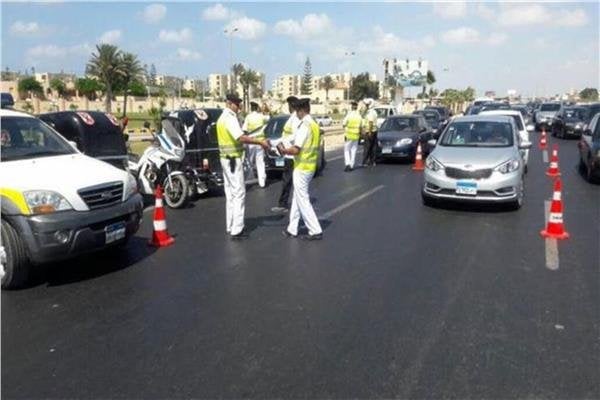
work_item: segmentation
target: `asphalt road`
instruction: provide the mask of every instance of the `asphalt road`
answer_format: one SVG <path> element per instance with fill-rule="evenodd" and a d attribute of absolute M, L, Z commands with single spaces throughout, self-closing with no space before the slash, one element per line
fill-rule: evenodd
<path fill-rule="evenodd" d="M 538 233 L 544 226 L 544 205 L 553 193 L 538 147 L 532 150 L 524 207 L 516 212 L 486 207 L 424 208 L 420 198 L 421 173 L 412 171 L 409 164 L 388 164 L 344 174 L 339 153 L 332 153 L 325 175 L 312 183 L 317 213 L 324 217 L 324 241 L 312 242 L 283 238 L 281 232 L 287 221 L 271 214 L 280 185 L 277 181 L 264 190 L 250 188 L 246 206 L 250 239 L 232 243 L 224 232 L 224 199 L 216 196 L 197 201 L 191 209 L 167 212 L 169 231 L 176 236 L 176 245 L 155 251 L 145 245 L 152 225 L 149 212 L 139 235 L 123 251 L 80 259 L 43 269 L 37 283 L 28 289 L 2 293 L 2 398 L 346 398 L 532 398 L 559 399 L 600 398 L 600 186 L 587 184 L 577 172 L 577 141 L 559 141 L 566 228 L 572 238 L 558 243 L 559 269 L 548 269 L 545 242 Z"/>

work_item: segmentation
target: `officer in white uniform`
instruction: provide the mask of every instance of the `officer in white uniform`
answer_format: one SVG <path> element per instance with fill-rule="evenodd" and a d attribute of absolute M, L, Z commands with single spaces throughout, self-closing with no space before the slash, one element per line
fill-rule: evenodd
<path fill-rule="evenodd" d="M 355 165 L 356 154 L 361 132 L 362 118 L 357 109 L 358 107 L 358 103 L 354 101 L 351 104 L 351 111 L 347 113 L 342 122 L 344 129 L 345 138 L 344 151 L 345 167 L 344 171 L 348 172 L 353 170 Z"/>
<path fill-rule="evenodd" d="M 322 240 L 322 229 L 310 200 L 309 191 L 309 185 L 316 171 L 320 145 L 320 129 L 318 125 L 310 115 L 310 103 L 308 99 L 301 99 L 296 102 L 296 110 L 297 116 L 301 123 L 294 135 L 292 147 L 287 147 L 281 142 L 277 148 L 283 154 L 294 155 L 293 184 L 293 194 L 289 224 L 282 234 L 287 237 L 297 237 L 299 223 L 301 217 L 308 229 L 308 235 L 301 237 L 306 240 Z"/>
<path fill-rule="evenodd" d="M 265 140 L 264 128 L 269 118 L 259 112 L 259 105 L 255 102 L 250 103 L 251 112 L 246 117 L 243 124 L 242 129 L 245 132 L 250 136 L 258 140 Z M 266 177 L 264 157 L 264 152 L 262 147 L 258 145 L 248 145 L 248 153 L 247 155 L 251 164 L 255 164 L 257 173 L 258 182 L 260 187 L 264 188 L 266 184 Z"/>
<path fill-rule="evenodd" d="M 365 125 L 363 128 L 365 141 L 363 149 L 364 153 L 363 156 L 363 166 L 374 166 L 376 157 L 377 129 L 377 114 L 373 107 L 373 101 L 370 99 L 365 99 L 363 100 L 367 108 Z"/>
<path fill-rule="evenodd" d="M 226 230 L 233 240 L 245 238 L 244 229 L 245 199 L 245 187 L 243 167 L 244 149 L 244 144 L 255 144 L 267 149 L 271 146 L 266 140 L 258 140 L 244 134 L 237 117 L 242 100 L 236 94 L 227 94 L 226 99 L 226 107 L 217 121 L 217 136 L 224 181 L 224 188 L 226 199 Z"/>

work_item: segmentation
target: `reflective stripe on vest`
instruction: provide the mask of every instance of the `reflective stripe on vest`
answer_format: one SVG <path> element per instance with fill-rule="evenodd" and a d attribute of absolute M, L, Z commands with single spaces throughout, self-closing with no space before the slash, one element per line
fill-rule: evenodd
<path fill-rule="evenodd" d="M 351 111 L 347 118 L 345 130 L 345 135 L 346 139 L 352 141 L 359 140 L 360 136 L 360 128 L 362 120 L 360 114 L 355 111 Z"/>
<path fill-rule="evenodd" d="M 299 154 L 294 157 L 294 168 L 306 172 L 316 172 L 318 159 L 320 148 L 320 129 L 318 124 L 313 119 L 310 124 L 309 136 L 301 149 Z"/>
<path fill-rule="evenodd" d="M 258 129 L 264 126 L 264 122 L 265 118 L 262 114 L 255 113 L 251 113 L 246 117 L 246 121 L 247 129 L 248 133 L 257 139 L 264 139 L 264 130 Z"/>
<path fill-rule="evenodd" d="M 228 130 L 225 124 L 224 114 L 218 119 L 216 126 L 217 128 L 217 137 L 219 145 L 220 157 L 223 158 L 232 157 L 241 158 L 243 155 L 243 144 L 234 138 Z"/>
<path fill-rule="evenodd" d="M 288 138 L 292 136 L 292 127 L 291 118 L 288 118 L 288 119 L 283 128 L 282 137 L 283 139 Z"/>

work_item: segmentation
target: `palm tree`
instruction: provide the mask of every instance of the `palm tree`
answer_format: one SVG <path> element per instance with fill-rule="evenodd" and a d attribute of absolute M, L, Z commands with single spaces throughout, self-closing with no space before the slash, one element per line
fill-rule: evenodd
<path fill-rule="evenodd" d="M 247 110 L 249 102 L 249 93 L 250 87 L 253 87 L 259 83 L 259 77 L 257 73 L 251 69 L 247 69 L 242 72 L 239 77 L 240 84 L 241 84 L 243 89 L 243 93 L 244 109 Z"/>
<path fill-rule="evenodd" d="M 333 88 L 335 85 L 333 80 L 331 76 L 328 75 L 324 77 L 322 83 L 323 87 L 326 92 L 326 101 L 328 101 L 328 94 L 329 90 Z"/>
<path fill-rule="evenodd" d="M 126 52 L 128 53 L 122 53 L 121 58 L 122 77 L 124 90 L 124 96 L 123 117 L 126 116 L 127 103 L 128 91 L 130 83 L 135 80 L 142 77 L 141 76 L 145 73 L 145 69 L 141 65 L 136 55 Z"/>
<path fill-rule="evenodd" d="M 426 93 L 426 86 L 428 85 L 431 87 L 436 81 L 436 79 L 434 73 L 430 70 L 427 71 L 426 79 L 426 83 L 427 84 L 423 85 L 422 90 L 423 95 L 427 94 Z"/>
<path fill-rule="evenodd" d="M 232 84 L 231 93 L 236 92 L 237 88 L 238 79 L 245 70 L 244 64 L 238 63 L 232 66 L 233 79 Z"/>
<path fill-rule="evenodd" d="M 108 44 L 101 44 L 96 46 L 97 53 L 92 53 L 91 57 L 86 67 L 86 72 L 87 74 L 97 78 L 105 84 L 105 104 L 106 112 L 111 112 L 111 103 L 113 95 L 113 88 L 121 78 L 123 73 L 121 58 L 121 52 L 116 46 Z"/>

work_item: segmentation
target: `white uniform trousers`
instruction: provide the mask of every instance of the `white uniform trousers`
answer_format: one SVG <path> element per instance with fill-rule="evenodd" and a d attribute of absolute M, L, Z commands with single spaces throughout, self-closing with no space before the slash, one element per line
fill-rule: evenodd
<path fill-rule="evenodd" d="M 344 153 L 345 165 L 354 168 L 358 144 L 358 140 L 346 140 L 344 146 Z"/>
<path fill-rule="evenodd" d="M 244 226 L 245 204 L 245 197 L 246 191 L 244 178 L 243 163 L 241 158 L 235 158 L 235 170 L 231 173 L 230 163 L 229 159 L 221 158 L 221 163 L 224 180 L 224 188 L 226 199 L 226 231 L 232 235 L 237 235 L 243 230 Z"/>
<path fill-rule="evenodd" d="M 249 158 L 250 164 L 256 166 L 257 175 L 259 186 L 264 187 L 266 183 L 266 175 L 264 157 L 264 150 L 261 146 L 257 145 L 249 145 L 247 155 Z"/>
<path fill-rule="evenodd" d="M 290 215 L 290 219 L 287 231 L 295 237 L 298 233 L 298 228 L 301 217 L 304 222 L 310 235 L 314 235 L 322 233 L 322 229 L 319 222 L 310 200 L 309 193 L 309 185 L 314 175 L 312 172 L 305 172 L 298 169 L 293 170 L 293 194 Z"/>

